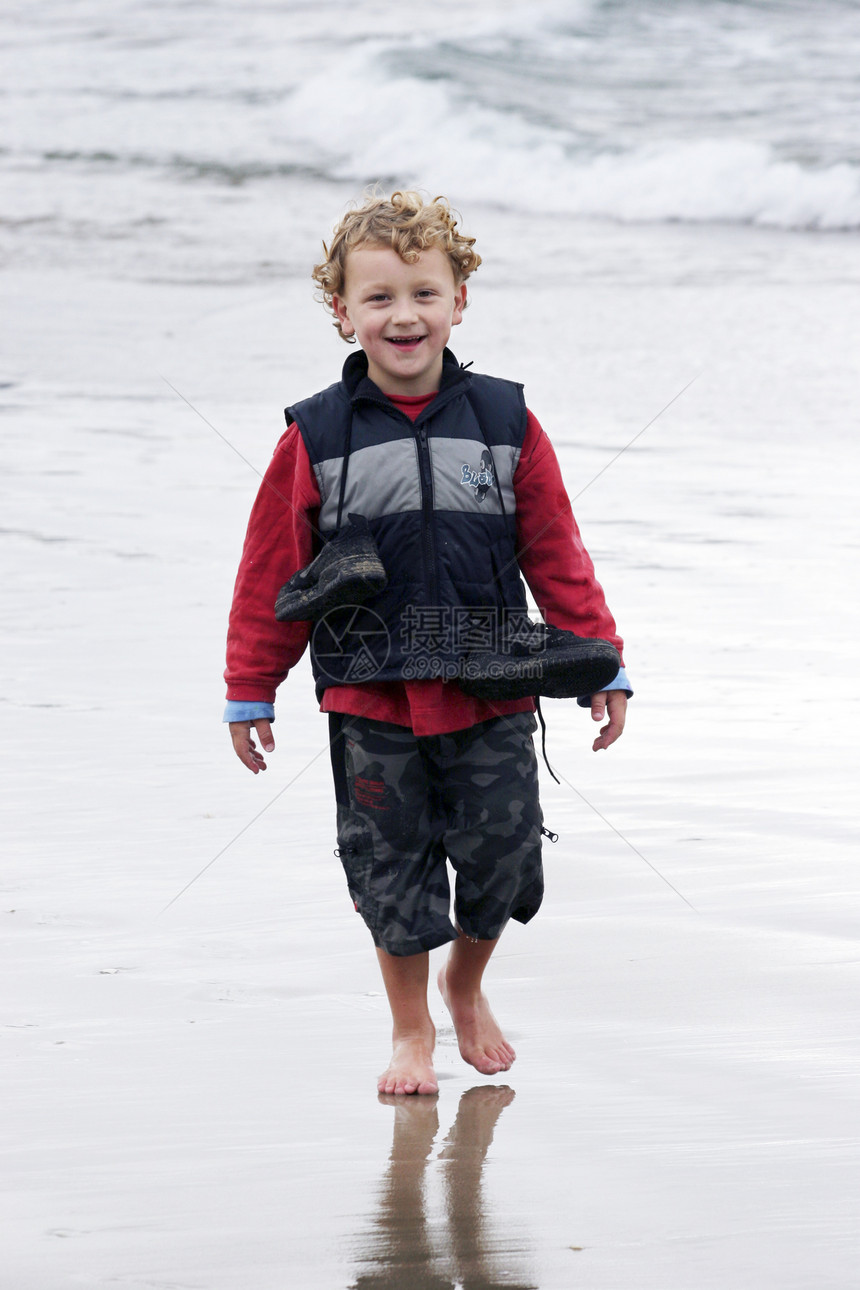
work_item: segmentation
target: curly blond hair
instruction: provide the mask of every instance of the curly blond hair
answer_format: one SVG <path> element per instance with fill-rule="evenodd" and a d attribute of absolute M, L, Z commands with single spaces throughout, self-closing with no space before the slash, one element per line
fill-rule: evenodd
<path fill-rule="evenodd" d="M 404 262 L 414 263 L 422 251 L 436 247 L 447 255 L 452 268 L 456 285 L 460 285 L 481 265 L 481 256 L 472 249 L 475 241 L 457 230 L 457 215 L 444 197 L 438 196 L 427 202 L 418 191 L 396 191 L 388 198 L 372 189 L 365 192 L 362 204 L 349 209 L 336 226 L 330 244 L 323 243 L 324 259 L 313 268 L 312 276 L 321 289 L 322 304 L 334 315 L 333 296 L 343 294 L 348 252 L 361 245 L 372 244 L 393 247 Z M 337 317 L 334 324 L 342 339 L 353 344 L 356 338 L 345 336 Z"/>

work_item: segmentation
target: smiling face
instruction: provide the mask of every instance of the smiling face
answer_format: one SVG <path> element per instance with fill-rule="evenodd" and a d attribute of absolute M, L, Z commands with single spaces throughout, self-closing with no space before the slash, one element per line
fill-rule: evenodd
<path fill-rule="evenodd" d="M 332 303 L 344 336 L 355 335 L 368 357 L 369 376 L 384 393 L 419 396 L 437 391 L 442 374 L 442 354 L 453 326 L 461 321 L 466 298 L 466 284 L 457 285 L 449 258 L 437 247 L 421 252 L 414 263 L 405 262 L 392 247 L 367 243 L 348 251 L 343 294 L 334 296 Z"/>

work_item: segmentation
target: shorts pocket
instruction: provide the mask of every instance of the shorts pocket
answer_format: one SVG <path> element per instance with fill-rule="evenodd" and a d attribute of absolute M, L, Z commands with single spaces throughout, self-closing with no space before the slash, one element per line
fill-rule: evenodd
<path fill-rule="evenodd" d="M 343 867 L 350 896 L 356 908 L 371 931 L 375 931 L 378 921 L 378 904 L 372 894 L 373 846 L 370 828 L 362 819 L 347 808 L 338 807 L 337 845 L 337 853 Z"/>

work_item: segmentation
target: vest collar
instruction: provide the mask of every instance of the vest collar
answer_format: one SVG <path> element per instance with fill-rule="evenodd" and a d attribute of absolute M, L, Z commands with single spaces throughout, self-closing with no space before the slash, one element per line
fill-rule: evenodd
<path fill-rule="evenodd" d="M 360 350 L 348 356 L 342 371 L 342 383 L 350 400 L 355 405 L 358 401 L 368 400 L 372 402 L 390 404 L 384 393 L 368 376 L 368 360 L 364 351 Z M 469 384 L 472 378 L 460 364 L 451 350 L 446 347 L 443 351 L 443 368 L 440 384 L 439 395 L 454 391 Z"/>

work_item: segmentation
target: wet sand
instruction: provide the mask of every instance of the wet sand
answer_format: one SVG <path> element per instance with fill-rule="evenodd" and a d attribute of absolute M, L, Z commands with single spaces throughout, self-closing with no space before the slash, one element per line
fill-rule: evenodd
<path fill-rule="evenodd" d="M 564 783 L 543 779 L 545 820 L 561 837 L 546 849 L 548 900 L 531 926 L 509 928 L 487 977 L 492 1003 L 520 1056 L 510 1073 L 486 1080 L 462 1063 L 439 1000 L 438 1098 L 378 1100 L 374 1078 L 387 1062 L 388 1018 L 370 942 L 347 899 L 335 856 L 325 736 L 305 664 L 278 701 L 277 750 L 264 777 L 244 774 L 219 727 L 224 620 L 254 479 L 249 469 L 160 379 L 164 374 L 261 469 L 277 437 L 279 406 L 328 378 L 341 355 L 321 320 L 309 367 L 297 350 L 307 289 L 176 288 L 9 275 L 19 331 L 6 403 L 4 683 L 3 1057 L 0 1093 L 4 1288 L 47 1290 L 68 1286 L 224 1290 L 458 1287 L 624 1290 L 823 1290 L 856 1285 L 858 1174 L 858 898 L 855 817 L 858 608 L 852 587 L 856 548 L 857 252 L 849 239 L 796 243 L 786 234 L 785 281 L 579 287 L 562 345 L 577 358 L 577 380 L 561 370 L 551 289 L 490 281 L 456 338 L 458 355 L 491 372 L 513 361 L 494 334 L 503 300 L 513 296 L 529 402 L 555 438 L 573 495 L 696 373 L 696 383 L 574 506 L 625 636 L 636 693 L 623 743 L 593 757 L 588 718 L 570 705 L 549 705 L 549 754 Z M 711 257 L 754 264 L 757 234 L 725 233 L 709 242 Z M 672 257 L 672 231 L 649 235 L 656 265 Z"/>

